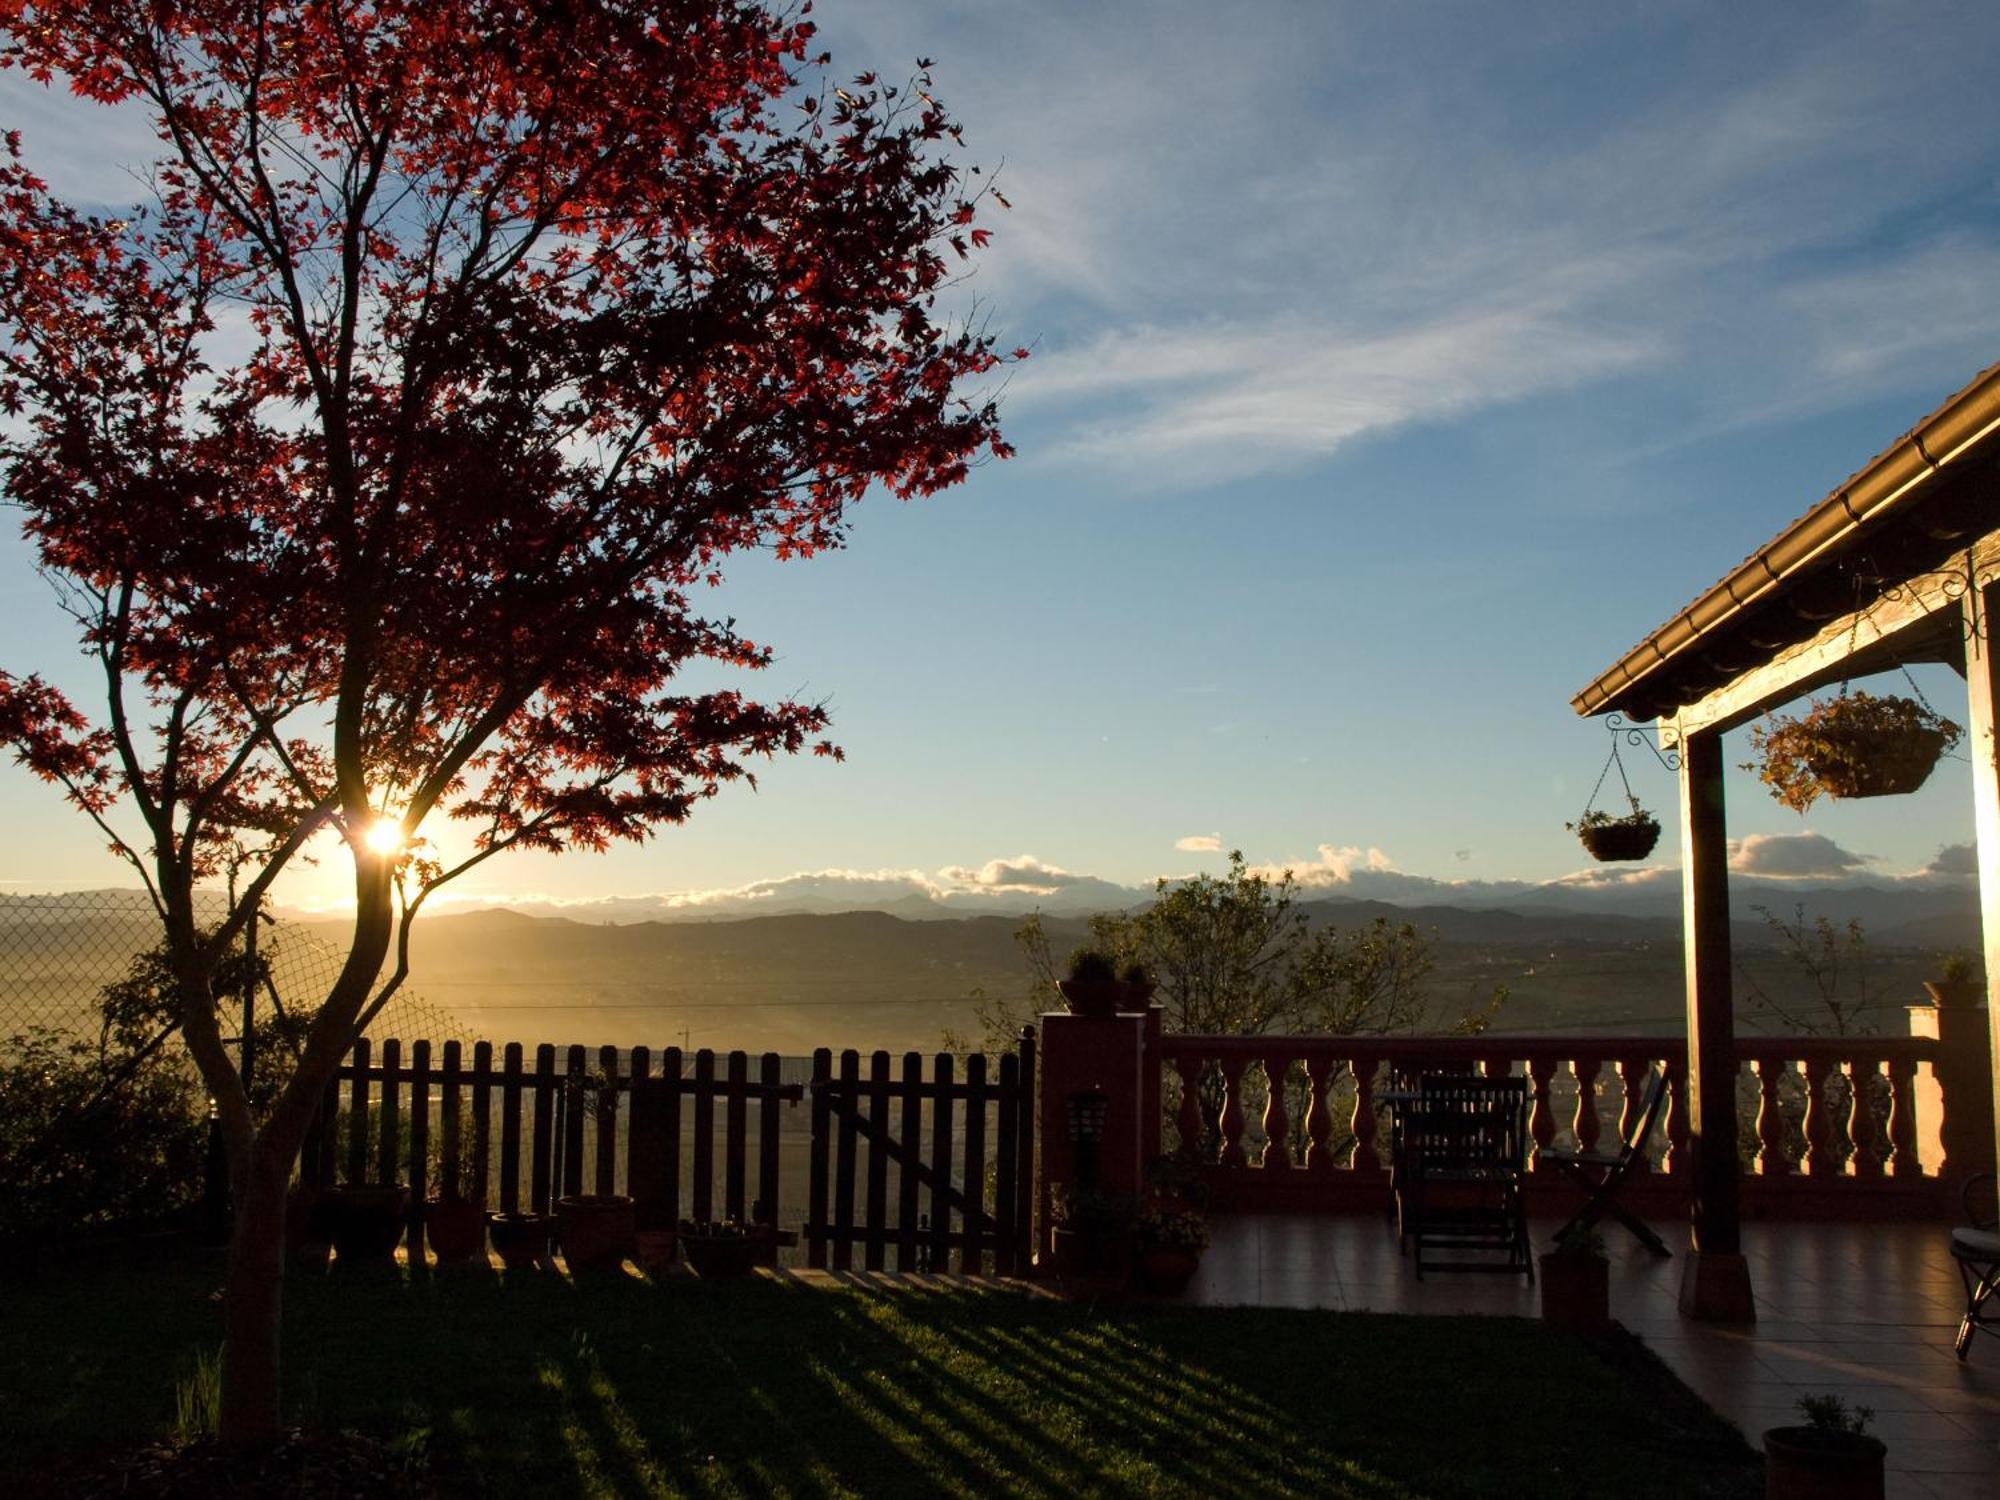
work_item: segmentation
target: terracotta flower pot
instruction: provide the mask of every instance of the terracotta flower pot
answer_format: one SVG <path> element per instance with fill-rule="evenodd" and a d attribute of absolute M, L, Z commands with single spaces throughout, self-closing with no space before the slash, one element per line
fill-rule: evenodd
<path fill-rule="evenodd" d="M 289 1192 L 286 1200 L 285 1237 L 288 1260 L 301 1271 L 324 1273 L 332 1244 L 331 1213 L 320 1190 L 297 1187 Z"/>
<path fill-rule="evenodd" d="M 667 1271 L 672 1265 L 678 1252 L 678 1234 L 672 1229 L 649 1229 L 635 1231 L 633 1258 L 648 1275 L 656 1277 Z"/>
<path fill-rule="evenodd" d="M 425 1209 L 425 1231 L 429 1245 L 442 1265 L 464 1265 L 484 1257 L 486 1241 L 486 1213 L 482 1206 L 474 1200 L 455 1198 L 428 1202 Z"/>
<path fill-rule="evenodd" d="M 564 1260 L 572 1273 L 617 1270 L 635 1247 L 634 1203 L 630 1196 L 589 1194 L 560 1197 L 556 1204 L 557 1232 Z"/>
<path fill-rule="evenodd" d="M 1609 1264 L 1602 1256 L 1549 1252 L 1538 1257 L 1542 1320 L 1553 1326 L 1582 1331 L 1601 1329 L 1609 1322 Z"/>
<path fill-rule="evenodd" d="M 750 1275 L 756 1266 L 760 1247 L 758 1240 L 750 1235 L 711 1235 L 682 1230 L 678 1239 L 691 1269 L 704 1280 L 745 1278 Z"/>
<path fill-rule="evenodd" d="M 327 1189 L 321 1198 L 327 1214 L 337 1265 L 349 1268 L 390 1264 L 404 1231 L 409 1201 L 409 1189 L 401 1184 L 350 1184 Z"/>
<path fill-rule="evenodd" d="M 1762 1436 L 1766 1462 L 1766 1500 L 1881 1500 L 1885 1492 L 1884 1464 L 1887 1447 L 1879 1440 L 1865 1435 L 1803 1426 L 1767 1429 Z"/>
<path fill-rule="evenodd" d="M 1199 1266 L 1199 1254 L 1191 1250 L 1163 1247 L 1153 1247 L 1138 1251 L 1134 1259 L 1134 1281 L 1139 1290 L 1152 1295 L 1177 1296 L 1183 1293 Z"/>
<path fill-rule="evenodd" d="M 1116 1282 L 1122 1285 L 1130 1276 L 1133 1261 L 1129 1234 L 1077 1230 L 1058 1226 L 1051 1233 L 1056 1274 L 1063 1279 L 1087 1282 Z"/>
<path fill-rule="evenodd" d="M 488 1228 L 493 1247 L 506 1268 L 516 1270 L 538 1268 L 547 1262 L 553 1222 L 549 1216 L 540 1214 L 496 1212 L 488 1215 Z"/>
<path fill-rule="evenodd" d="M 1125 986 L 1122 981 L 1113 980 L 1098 982 L 1063 979 L 1057 982 L 1058 989 L 1071 1013 L 1079 1016 L 1104 1018 L 1116 1015 L 1125 992 Z"/>
<path fill-rule="evenodd" d="M 1114 1009 L 1119 1013 L 1144 1013 L 1149 1006 L 1157 987 L 1152 981 L 1123 980 L 1119 984 L 1120 993 Z"/>
<path fill-rule="evenodd" d="M 1970 1009 L 1984 1004 L 1987 997 L 1986 987 L 1979 979 L 1924 981 L 1923 986 L 1933 1003 L 1940 1009 Z"/>

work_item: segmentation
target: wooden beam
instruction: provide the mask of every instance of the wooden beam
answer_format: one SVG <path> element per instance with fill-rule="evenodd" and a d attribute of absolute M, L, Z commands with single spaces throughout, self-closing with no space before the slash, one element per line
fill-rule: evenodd
<path fill-rule="evenodd" d="M 1688 1057 L 1687 1095 L 1691 1103 L 1690 1138 L 1694 1160 L 1694 1196 L 1692 1246 L 1680 1293 L 1681 1312 L 1697 1320 L 1754 1321 L 1754 1303 L 1740 1242 L 1731 941 L 1722 734 L 1707 731 L 1682 742 L 1680 778 Z"/>
<path fill-rule="evenodd" d="M 1731 730 L 1778 706 L 1826 684 L 1907 661 L 1934 659 L 1957 665 L 1956 651 L 1942 650 L 1929 640 L 1945 621 L 1949 638 L 1957 638 L 1961 605 L 1970 577 L 1982 577 L 2000 568 L 2000 531 L 1986 535 L 1951 567 L 1898 581 L 1896 599 L 1882 599 L 1865 609 L 1835 618 L 1805 639 L 1678 710 L 1673 717 L 1678 737 Z"/>
<path fill-rule="evenodd" d="M 1969 592 L 1963 601 L 1968 691 L 1968 751 L 1971 764 L 1984 953 L 1988 988 L 1988 1017 L 1994 1044 L 1993 1057 L 2000 1061 L 2000 758 L 2000 662 L 2000 643 L 1994 640 L 1996 612 L 2000 612 L 2000 583 L 1984 583 Z M 2000 1111 L 1994 1121 L 1996 1145 L 2000 1147 Z"/>

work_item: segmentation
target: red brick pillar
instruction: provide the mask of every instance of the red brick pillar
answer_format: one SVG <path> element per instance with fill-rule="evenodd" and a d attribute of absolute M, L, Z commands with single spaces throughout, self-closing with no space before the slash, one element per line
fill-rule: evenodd
<path fill-rule="evenodd" d="M 1933 1006 L 1910 1007 L 1911 1034 L 1938 1038 L 1940 1045 L 1935 1067 L 1935 1081 L 1928 1089 L 1919 1081 L 1919 1132 L 1926 1146 L 1934 1139 L 1942 1159 L 1936 1169 L 1955 1195 L 1966 1176 L 1994 1170 L 1993 1100 L 1994 1080 L 1985 987 L 1972 980 L 1927 983 Z M 1922 1105 L 1935 1101 L 1938 1113 L 1926 1120 Z"/>
<path fill-rule="evenodd" d="M 1041 1177 L 1037 1192 L 1038 1218 L 1036 1244 L 1044 1259 L 1050 1254 L 1051 1209 L 1056 1190 L 1076 1182 L 1077 1154 L 1071 1138 L 1067 1104 L 1072 1095 L 1097 1091 L 1110 1100 L 1099 1156 L 1099 1188 L 1108 1193 L 1138 1194 L 1142 1186 L 1148 1136 L 1144 1102 L 1151 1097 L 1157 1115 L 1158 1080 L 1148 1092 L 1145 1080 L 1147 1015 L 1130 1013 L 1098 1018 L 1051 1012 L 1042 1016 L 1038 1070 Z M 1159 1122 L 1154 1119 L 1151 1134 L 1156 1143 Z"/>

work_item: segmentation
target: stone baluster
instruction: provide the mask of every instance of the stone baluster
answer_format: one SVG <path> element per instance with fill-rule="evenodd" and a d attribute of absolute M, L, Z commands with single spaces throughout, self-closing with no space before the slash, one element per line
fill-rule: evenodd
<path fill-rule="evenodd" d="M 1227 1056 L 1220 1063 L 1225 1089 L 1223 1104 L 1218 1123 L 1221 1139 L 1221 1164 L 1226 1167 L 1243 1167 L 1247 1165 L 1247 1157 L 1242 1141 L 1245 1125 L 1241 1094 L 1241 1080 L 1245 1062 L 1240 1056 Z"/>
<path fill-rule="evenodd" d="M 1666 1126 L 1669 1148 L 1663 1164 L 1669 1174 L 1675 1177 L 1691 1176 L 1694 1167 L 1690 1142 L 1690 1113 L 1686 1069 L 1684 1065 L 1672 1066 L 1670 1082 Z"/>
<path fill-rule="evenodd" d="M 1180 1138 L 1180 1150 L 1192 1159 L 1202 1156 L 1203 1125 L 1199 1098 L 1203 1059 L 1183 1052 L 1174 1061 L 1181 1083 L 1181 1095 L 1176 1115 L 1177 1130 Z"/>
<path fill-rule="evenodd" d="M 1355 1143 L 1351 1166 L 1354 1172 L 1363 1176 L 1381 1175 L 1384 1169 L 1376 1146 L 1379 1126 L 1374 1100 L 1375 1076 L 1379 1060 L 1373 1056 L 1359 1055 L 1352 1060 L 1356 1087 L 1355 1101 L 1350 1127 Z"/>
<path fill-rule="evenodd" d="M 1862 1179 L 1879 1179 L 1883 1174 L 1882 1154 L 1878 1146 L 1878 1125 L 1876 1119 L 1876 1089 L 1880 1078 L 1879 1061 L 1851 1059 L 1846 1066 L 1851 1095 L 1848 1135 L 1853 1147 L 1851 1162 L 1854 1177 Z"/>
<path fill-rule="evenodd" d="M 1891 1092 L 1888 1132 L 1892 1150 L 1891 1173 L 1895 1179 L 1919 1178 L 1924 1174 L 1919 1152 L 1915 1100 L 1916 1061 L 1906 1057 L 1894 1057 L 1888 1063 Z"/>
<path fill-rule="evenodd" d="M 1638 1134 L 1638 1122 L 1646 1110 L 1646 1090 L 1652 1086 L 1652 1068 L 1646 1067 L 1646 1058 L 1619 1058 L 1618 1063 L 1618 1082 L 1624 1086 L 1624 1106 L 1618 1110 L 1618 1143 L 1623 1144 Z M 1632 1172 L 1651 1172 L 1652 1162 L 1643 1159 L 1632 1163 Z M 1648 1142 L 1649 1151 L 1653 1142 Z"/>
<path fill-rule="evenodd" d="M 1819 1177 L 1840 1175 L 1841 1165 L 1834 1148 L 1831 1115 L 1826 1098 L 1826 1083 L 1833 1065 L 1815 1058 L 1804 1060 L 1807 1095 L 1805 1130 L 1807 1145 L 1805 1165 L 1810 1176 Z"/>
<path fill-rule="evenodd" d="M 1335 1060 L 1330 1053 L 1322 1051 L 1307 1058 L 1306 1065 L 1309 1082 L 1309 1104 L 1305 1125 L 1308 1143 L 1305 1158 L 1305 1166 L 1312 1171 L 1329 1171 L 1335 1166 L 1327 1144 L 1331 1131 L 1331 1119 L 1327 1096 L 1332 1080 Z"/>
<path fill-rule="evenodd" d="M 1602 1064 L 1596 1056 L 1581 1056 L 1574 1060 L 1572 1067 L 1578 1090 L 1572 1128 L 1576 1149 L 1583 1152 L 1596 1152 L 1601 1133 L 1601 1124 L 1598 1113 L 1597 1080 Z"/>
<path fill-rule="evenodd" d="M 1757 1157 L 1757 1168 L 1762 1176 L 1785 1176 L 1791 1171 L 1792 1165 L 1786 1146 L 1786 1131 L 1782 1112 L 1781 1091 L 1782 1082 L 1790 1070 L 1789 1064 L 1780 1057 L 1761 1055 L 1754 1060 L 1760 1087 L 1760 1102 L 1756 1125 L 1760 1146 Z"/>
<path fill-rule="evenodd" d="M 1542 1170 L 1538 1152 L 1553 1145 L 1555 1133 L 1554 1111 L 1550 1101 L 1550 1087 L 1557 1060 L 1545 1054 L 1530 1056 L 1527 1066 L 1530 1082 L 1531 1101 L 1529 1127 L 1532 1144 L 1530 1148 L 1532 1170 Z"/>
<path fill-rule="evenodd" d="M 1285 1086 L 1292 1058 L 1283 1054 L 1272 1054 L 1261 1060 L 1267 1081 L 1267 1097 L 1262 1121 L 1266 1141 L 1259 1164 L 1266 1169 L 1286 1169 L 1292 1166 L 1290 1151 L 1290 1121 L 1285 1096 Z"/>

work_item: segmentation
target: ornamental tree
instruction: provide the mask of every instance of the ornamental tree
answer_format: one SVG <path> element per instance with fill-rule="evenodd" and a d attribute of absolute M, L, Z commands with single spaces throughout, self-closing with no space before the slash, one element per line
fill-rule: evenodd
<path fill-rule="evenodd" d="M 681 820 L 757 757 L 831 747 L 820 706 L 683 686 L 690 663 L 761 667 L 770 653 L 698 606 L 731 554 L 750 547 L 801 558 L 841 542 L 846 508 L 877 484 L 906 499 L 956 483 L 982 454 L 1005 456 L 993 404 L 966 387 L 1002 361 L 987 335 L 943 316 L 936 305 L 991 193 L 943 155 L 958 135 L 920 63 L 911 82 L 831 84 L 807 19 L 729 0 L 174 0 L 0 0 L 0 63 L 94 101 L 148 110 L 162 147 L 145 205 L 109 219 L 57 202 L 7 135 L 0 176 L 0 439 L 5 488 L 102 677 L 102 695 L 76 702 L 38 676 L 0 676 L 0 735 L 101 827 L 155 899 L 186 1040 L 221 1116 L 236 1208 L 225 1301 L 222 1433 L 239 1441 L 275 1433 L 283 1196 L 316 1100 L 358 1030 L 404 978 L 410 921 L 437 887 L 506 848 L 599 849 Z M 217 976 L 275 879 L 330 837 L 352 867 L 355 913 L 349 951 L 281 1095 L 261 1112 L 245 1096 L 217 1023 Z M 465 821 L 470 853 L 448 862 L 418 841 L 441 817 Z M 228 874 L 232 899 L 219 923 L 198 917 L 196 891 Z"/>

